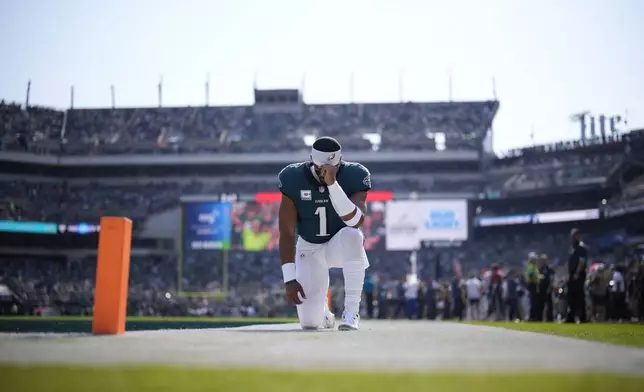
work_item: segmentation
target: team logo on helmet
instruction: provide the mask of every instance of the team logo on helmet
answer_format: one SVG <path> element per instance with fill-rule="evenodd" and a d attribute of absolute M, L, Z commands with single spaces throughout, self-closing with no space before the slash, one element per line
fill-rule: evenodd
<path fill-rule="evenodd" d="M 370 175 L 368 175 L 364 178 L 363 183 L 364 185 L 370 188 L 371 188 L 371 180 Z"/>
<path fill-rule="evenodd" d="M 333 153 L 329 155 L 326 160 L 329 162 L 333 161 L 336 155 L 336 153 Z"/>

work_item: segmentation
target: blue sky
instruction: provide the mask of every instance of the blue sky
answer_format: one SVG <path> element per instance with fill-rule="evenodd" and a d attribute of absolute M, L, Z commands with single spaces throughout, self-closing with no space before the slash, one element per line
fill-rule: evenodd
<path fill-rule="evenodd" d="M 303 78 L 306 103 L 349 102 L 394 102 L 402 99 L 413 101 L 448 100 L 450 73 L 452 77 L 452 96 L 454 100 L 492 99 L 494 76 L 501 109 L 495 123 L 494 150 L 501 151 L 530 144 L 532 130 L 537 144 L 578 137 L 578 126 L 569 121 L 570 114 L 587 110 L 597 114 L 629 116 L 626 129 L 644 126 L 644 46 L 636 42 L 644 37 L 644 2 L 636 0 L 417 0 L 325 0 L 198 0 L 170 1 L 23 0 L 3 2 L 0 15 L 0 98 L 24 102 L 27 80 L 32 80 L 30 103 L 66 108 L 70 105 L 70 86 L 75 85 L 75 107 L 109 107 L 111 85 L 115 86 L 117 107 L 148 106 L 157 105 L 157 83 L 163 74 L 163 101 L 166 106 L 203 105 L 205 98 L 205 81 L 210 74 L 210 104 L 251 104 L 254 75 L 260 88 L 301 88 Z"/>

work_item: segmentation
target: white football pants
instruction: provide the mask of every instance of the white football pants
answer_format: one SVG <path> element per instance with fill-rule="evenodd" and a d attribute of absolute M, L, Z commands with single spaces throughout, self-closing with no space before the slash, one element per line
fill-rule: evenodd
<path fill-rule="evenodd" d="M 358 313 L 359 309 L 362 289 L 364 283 L 365 271 L 369 264 L 364 247 L 364 234 L 357 228 L 344 227 L 325 244 L 311 244 L 300 237 L 297 242 L 295 262 L 296 266 L 296 279 L 302 286 L 306 297 L 301 305 L 297 305 L 297 312 L 300 323 L 303 328 L 319 328 L 323 323 L 325 316 L 325 307 L 327 303 L 327 294 L 329 287 L 329 268 L 342 268 L 344 277 L 345 293 L 344 307 L 346 312 Z"/>

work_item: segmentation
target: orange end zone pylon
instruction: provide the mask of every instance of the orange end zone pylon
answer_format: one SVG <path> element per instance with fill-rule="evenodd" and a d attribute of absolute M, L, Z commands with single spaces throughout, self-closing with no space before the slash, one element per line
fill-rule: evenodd
<path fill-rule="evenodd" d="M 130 264 L 131 248 L 132 220 L 126 218 L 116 217 L 102 217 L 100 223 L 100 229 L 98 249 L 96 280 L 92 329 L 92 334 L 109 335 L 121 335 L 125 333 L 128 286 Z"/>
<path fill-rule="evenodd" d="M 327 297 L 328 307 L 329 311 L 332 307 L 331 308 L 332 302 L 331 297 L 331 293 L 330 288 L 327 292 Z"/>

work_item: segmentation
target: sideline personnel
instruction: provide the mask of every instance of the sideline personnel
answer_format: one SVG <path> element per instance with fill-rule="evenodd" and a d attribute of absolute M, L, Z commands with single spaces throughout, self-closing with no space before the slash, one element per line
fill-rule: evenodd
<path fill-rule="evenodd" d="M 538 320 L 541 321 L 544 319 L 544 310 L 545 312 L 545 321 L 550 322 L 554 321 L 553 312 L 552 283 L 554 276 L 554 270 L 549 266 L 547 254 L 541 254 L 539 258 L 539 270 L 540 274 L 539 291 L 539 307 Z"/>
<path fill-rule="evenodd" d="M 579 230 L 575 228 L 571 232 L 571 246 L 568 263 L 568 269 L 569 275 L 567 287 L 568 312 L 566 322 L 574 324 L 576 316 L 581 324 L 586 322 L 586 309 L 585 302 L 584 283 L 586 279 L 586 266 L 588 258 L 587 246 L 581 240 L 581 235 Z"/>
<path fill-rule="evenodd" d="M 536 253 L 531 252 L 528 257 L 528 264 L 525 271 L 525 278 L 529 295 L 530 304 L 529 321 L 541 321 L 538 316 L 539 308 L 539 294 L 538 290 L 539 280 L 539 271 L 536 265 L 537 257 Z"/>

